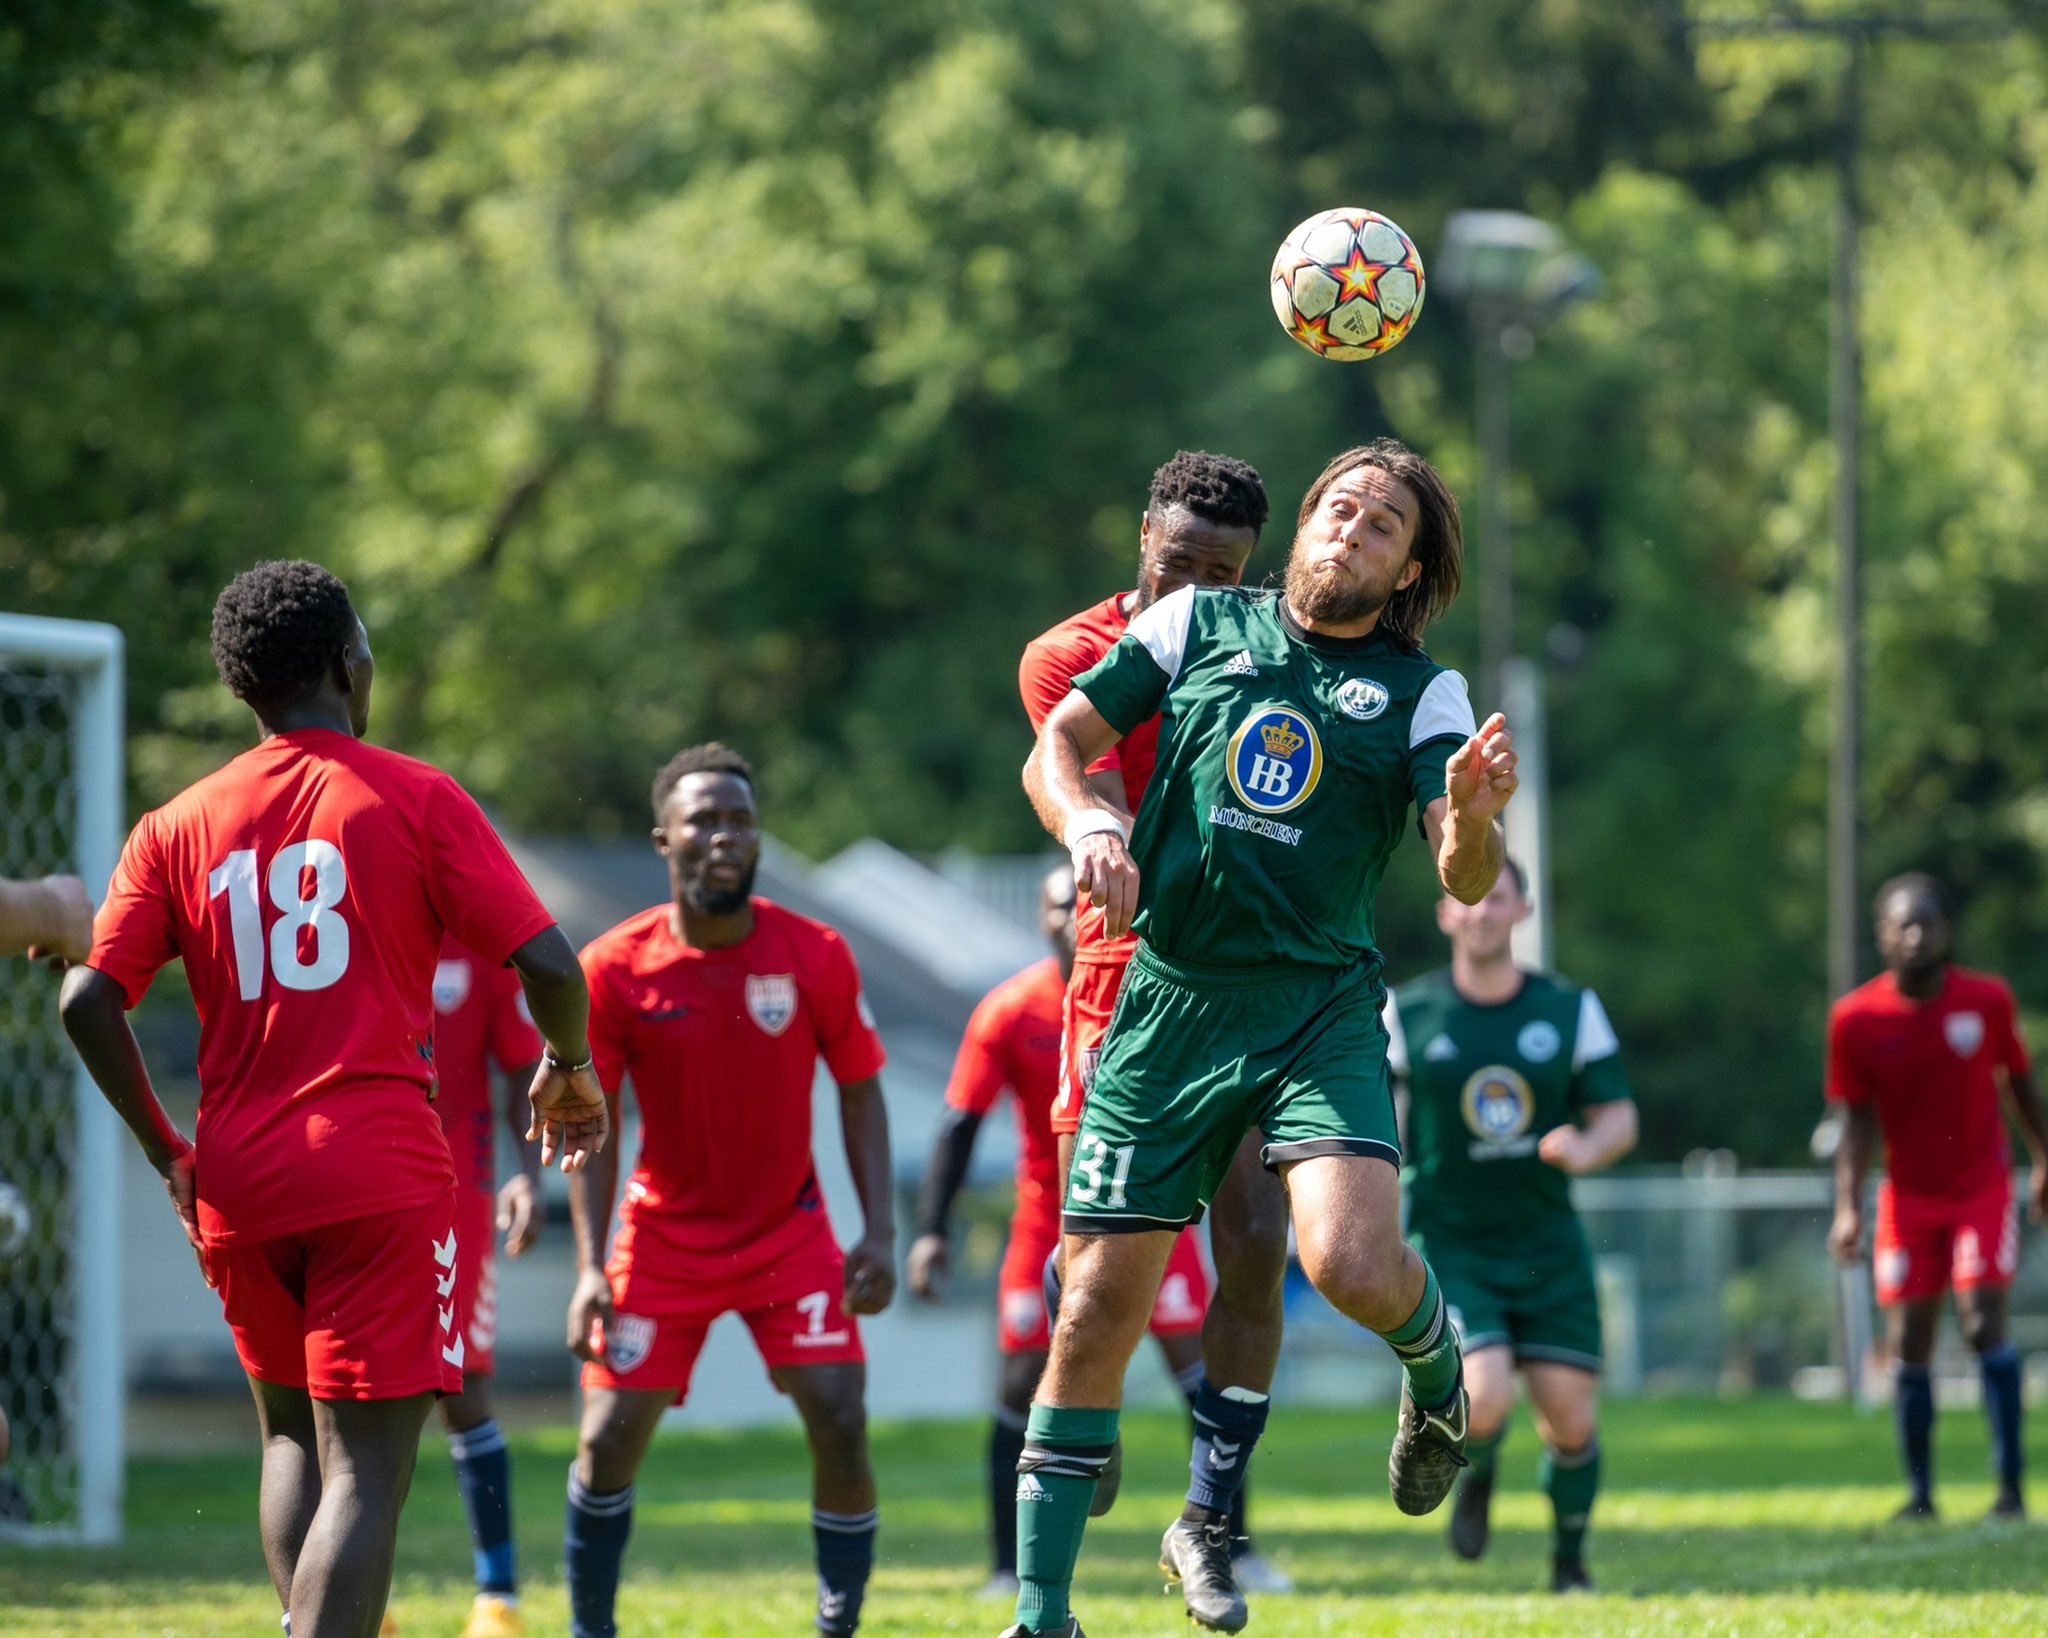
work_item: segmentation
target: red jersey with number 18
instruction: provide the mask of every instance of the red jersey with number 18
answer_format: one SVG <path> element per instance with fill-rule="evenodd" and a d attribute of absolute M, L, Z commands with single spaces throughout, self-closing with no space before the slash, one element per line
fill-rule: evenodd
<path fill-rule="evenodd" d="M 97 921 L 90 965 L 121 985 L 132 1008 L 163 966 L 182 957 L 201 1024 L 196 1169 L 200 1229 L 208 1241 L 260 1240 L 428 1202 L 450 1187 L 450 1154 L 431 1104 L 434 972 L 445 928 L 494 965 L 553 923 L 475 802 L 444 772 L 334 730 L 299 730 L 268 739 L 142 819 L 128 840 Z"/>

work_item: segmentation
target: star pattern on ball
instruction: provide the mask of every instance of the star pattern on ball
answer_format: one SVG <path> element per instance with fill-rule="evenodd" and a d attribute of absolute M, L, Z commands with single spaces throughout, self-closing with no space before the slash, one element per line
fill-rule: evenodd
<path fill-rule="evenodd" d="M 1332 266 L 1329 270 L 1339 281 L 1341 288 L 1339 303 L 1357 296 L 1363 296 L 1378 305 L 1378 281 L 1387 268 L 1384 264 L 1369 260 L 1361 249 L 1354 245 L 1347 262 L 1341 266 Z"/>

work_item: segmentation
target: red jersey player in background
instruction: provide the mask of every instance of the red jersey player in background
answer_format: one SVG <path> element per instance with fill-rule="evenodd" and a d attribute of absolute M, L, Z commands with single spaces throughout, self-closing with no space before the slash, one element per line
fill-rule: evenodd
<path fill-rule="evenodd" d="M 543 1049 L 513 971 L 489 963 L 450 935 L 444 941 L 434 972 L 436 1107 L 450 1148 L 457 1184 L 457 1260 L 454 1285 L 455 1325 L 464 1342 L 463 1389 L 439 1404 L 470 1526 L 478 1587 L 463 1638 L 508 1638 L 527 1630 L 518 1603 L 509 1452 L 490 1397 L 497 1324 L 495 1234 L 502 1228 L 508 1257 L 519 1257 L 538 1239 L 541 1227 L 538 1151 L 525 1142 L 524 1093 Z M 501 1118 L 509 1122 L 521 1166 L 500 1189 L 496 1184 L 496 1135 Z M 493 1068 L 502 1073 L 505 1097 L 494 1096 Z"/>
<path fill-rule="evenodd" d="M 1013 1599 L 1016 1593 L 1015 1470 L 1023 1449 L 1029 1407 L 1050 1348 L 1050 1325 L 1043 1292 L 1043 1270 L 1059 1241 L 1061 1191 L 1051 1113 L 1057 1094 L 1064 1005 L 1076 950 L 1076 896 L 1072 868 L 1063 862 L 1048 873 L 1041 892 L 1041 924 L 1056 954 L 996 986 L 972 1014 L 947 1087 L 947 1113 L 936 1137 L 920 1203 L 919 1228 L 907 1262 L 912 1292 L 929 1302 L 939 1300 L 939 1281 L 949 1268 L 948 1223 L 952 1205 L 967 1175 L 979 1126 L 1007 1090 L 1013 1099 L 1019 1137 L 1015 1208 L 999 1283 L 998 1338 L 1003 1364 L 988 1453 L 994 1565 L 984 1597 Z M 1150 1327 L 1174 1379 L 1193 1403 L 1202 1372 L 1200 1338 L 1211 1281 L 1195 1237 L 1177 1238 L 1154 1308 Z M 1241 1520 L 1232 1533 L 1249 1541 Z"/>
<path fill-rule="evenodd" d="M 456 1259 L 455 1188 L 447 1144 L 432 1108 L 432 972 L 447 929 L 492 961 L 514 964 L 551 1051 L 529 1095 L 544 1153 L 576 1169 L 607 1136 L 607 1111 L 586 1052 L 587 993 L 572 950 L 475 804 L 447 774 L 365 743 L 373 669 L 367 636 L 339 579 L 309 562 L 266 562 L 236 577 L 216 602 L 211 644 L 224 684 L 256 712 L 261 742 L 140 821 L 127 842 L 99 918 L 90 959 L 65 979 L 62 1019 L 86 1066 L 163 1177 L 208 1283 L 218 1290 L 255 1398 L 263 1443 L 260 1525 L 270 1573 L 295 1638 L 370 1638 L 388 1597 L 396 1529 L 428 1407 L 437 1394 L 459 1392 L 465 1348 L 446 1303 Z M 201 1024 L 197 1142 L 186 1140 L 162 1109 L 125 1016 L 164 965 L 182 958 Z"/>
<path fill-rule="evenodd" d="M 878 1513 L 866 1432 L 864 1355 L 857 1317 L 881 1312 L 894 1295 L 894 1233 L 887 1117 L 878 1075 L 884 1060 L 850 951 L 835 931 L 751 894 L 762 842 L 751 768 L 731 749 L 710 743 L 679 752 L 653 782 L 654 847 L 668 862 L 672 900 L 625 920 L 582 952 L 592 995 L 591 1042 L 601 1080 L 614 1098 L 630 1076 L 641 1117 L 642 1142 L 608 1265 L 605 1252 L 616 1184 L 617 1160 L 602 1156 L 571 1185 L 579 1274 L 569 1311 L 569 1345 L 586 1362 L 579 1450 L 570 1474 L 565 1548 L 573 1638 L 613 1638 L 615 1597 L 640 1464 L 665 1410 L 684 1399 L 709 1326 L 727 1311 L 743 1317 L 777 1387 L 795 1401 L 811 1448 L 819 1631 L 840 1638 L 855 1631 L 873 1562 Z M 865 1219 L 862 1237 L 842 1255 L 824 1206 L 812 1152 L 812 1090 L 821 1058 L 838 1086 L 845 1150 Z"/>
<path fill-rule="evenodd" d="M 1931 1519 L 1933 1395 L 1930 1368 L 1943 1293 L 1953 1287 L 1963 1337 L 1979 1359 L 1999 1485 L 1994 1517 L 2023 1518 L 2020 1355 L 2007 1336 L 2008 1293 L 2017 1269 L 2019 1241 L 2010 1150 L 2002 1108 L 2011 1110 L 2031 1156 L 2030 1215 L 2038 1224 L 2048 1212 L 2048 1137 L 2011 991 L 2001 979 L 1952 965 L 1952 915 L 1946 891 L 1933 877 L 1911 873 L 1886 882 L 1875 898 L 1876 938 L 1887 971 L 1838 1000 L 1830 1016 L 1826 1091 L 1845 1116 L 1836 1156 L 1837 1206 L 1829 1242 L 1837 1257 L 1850 1262 L 1862 1256 L 1865 1185 L 1880 1132 L 1887 1152 L 1889 1174 L 1878 1190 L 1874 1272 L 1895 1365 L 1898 1435 L 1912 1493 L 1898 1519 Z"/>
<path fill-rule="evenodd" d="M 1195 1418 L 1246 1452 L 1230 1468 L 1191 1459 L 1182 1591 L 1215 1607 L 1234 1606 L 1242 1626 L 1241 1590 L 1292 1591 L 1285 1573 L 1248 1548 L 1239 1496 L 1250 1449 L 1263 1426 L 1282 1339 L 1287 1220 L 1285 1190 L 1260 1161 L 1261 1134 L 1251 1131 L 1208 1214 L 1216 1279 L 1202 1333 L 1203 1376 L 1194 1393 Z M 1034 732 L 1070 692 L 1072 682 L 1112 650 L 1136 614 L 1185 586 L 1238 585 L 1269 513 L 1267 496 L 1257 471 L 1231 456 L 1182 451 L 1154 473 L 1141 525 L 1138 585 L 1068 619 L 1031 642 L 1020 664 L 1020 691 Z M 1137 938 L 1108 938 L 1099 906 L 1079 906 L 1077 954 L 1067 993 L 1059 1095 L 1051 1122 L 1059 1141 L 1059 1176 L 1068 1178 L 1085 1098 Z M 1135 816 L 1153 772 L 1160 729 L 1156 716 L 1131 731 L 1088 773 L 1098 795 Z M 1094 1515 L 1108 1511 L 1120 1480 L 1120 1446 L 1098 1483 Z M 1047 1302 L 1058 1305 L 1058 1258 L 1047 1265 Z"/>

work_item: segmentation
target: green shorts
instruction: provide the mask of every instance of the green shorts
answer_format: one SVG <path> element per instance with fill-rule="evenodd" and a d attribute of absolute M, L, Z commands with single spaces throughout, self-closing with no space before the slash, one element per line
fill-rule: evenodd
<path fill-rule="evenodd" d="M 1174 1229 L 1198 1220 L 1227 1173 L 1245 1132 L 1258 1127 L 1266 1138 L 1262 1157 L 1270 1169 L 1324 1154 L 1368 1154 L 1398 1167 L 1400 1158 L 1381 1010 L 1385 994 L 1376 959 L 1336 971 L 1295 967 L 1221 971 L 1168 961 L 1141 945 L 1119 998 L 1080 1124 L 1062 1215 L 1066 1233 L 1109 1233 Z"/>
<path fill-rule="evenodd" d="M 1602 1335 L 1593 1260 L 1575 1220 L 1568 1235 L 1562 1233 L 1481 1248 L 1466 1241 L 1416 1230 L 1409 1236 L 1434 1270 L 1464 1351 L 1469 1354 L 1488 1347 L 1509 1346 L 1517 1362 L 1555 1362 L 1598 1373 L 1602 1360 Z"/>

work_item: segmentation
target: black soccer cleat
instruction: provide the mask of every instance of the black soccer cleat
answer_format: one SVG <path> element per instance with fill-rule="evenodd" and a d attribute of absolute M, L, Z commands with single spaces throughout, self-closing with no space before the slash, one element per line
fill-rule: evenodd
<path fill-rule="evenodd" d="M 1447 1496 L 1460 1470 L 1469 1465 L 1463 1453 L 1467 1435 L 1469 1402 L 1461 1382 L 1447 1410 L 1427 1411 L 1415 1404 L 1404 1377 L 1397 1432 L 1389 1457 L 1389 1490 L 1398 1509 L 1409 1516 L 1423 1516 L 1435 1510 Z"/>
<path fill-rule="evenodd" d="M 1020 1622 L 1005 1630 L 998 1638 L 1087 1638 L 1076 1617 L 1070 1613 L 1064 1626 L 1044 1634 L 1035 1634 Z"/>
<path fill-rule="evenodd" d="M 1987 1517 L 1988 1521 L 2007 1522 L 2024 1521 L 2027 1517 L 2027 1510 L 2022 1492 L 2016 1487 L 2002 1488 Z"/>
<path fill-rule="evenodd" d="M 1159 1567 L 1168 1578 L 1169 1587 L 1178 1582 L 1189 1617 L 1197 1626 L 1224 1633 L 1239 1633 L 1249 1621 L 1248 1606 L 1237 1585 L 1232 1559 L 1230 1530 L 1226 1519 L 1198 1525 L 1184 1518 L 1169 1527 L 1162 1538 Z"/>
<path fill-rule="evenodd" d="M 1477 1561 L 1485 1553 L 1490 1537 L 1490 1501 L 1494 1478 L 1493 1471 L 1468 1473 L 1459 1485 L 1450 1524 L 1449 1538 L 1452 1549 L 1457 1556 L 1468 1561 Z"/>
<path fill-rule="evenodd" d="M 1591 1594 L 1594 1590 L 1593 1584 L 1586 1570 L 1582 1559 L 1576 1558 L 1555 1557 L 1553 1561 L 1552 1590 L 1554 1594 Z"/>
<path fill-rule="evenodd" d="M 1089 1518 L 1100 1518 L 1111 1510 L 1119 1494 L 1123 1470 L 1123 1449 L 1120 1433 L 1113 1444 L 1103 1467 L 1097 1478 L 1095 1492 L 1089 1511 Z"/>
<path fill-rule="evenodd" d="M 1931 1524 L 1938 1521 L 1938 1513 L 1931 1499 L 1927 1497 L 1912 1497 L 1888 1519 L 1888 1523 L 1895 1525 Z"/>

